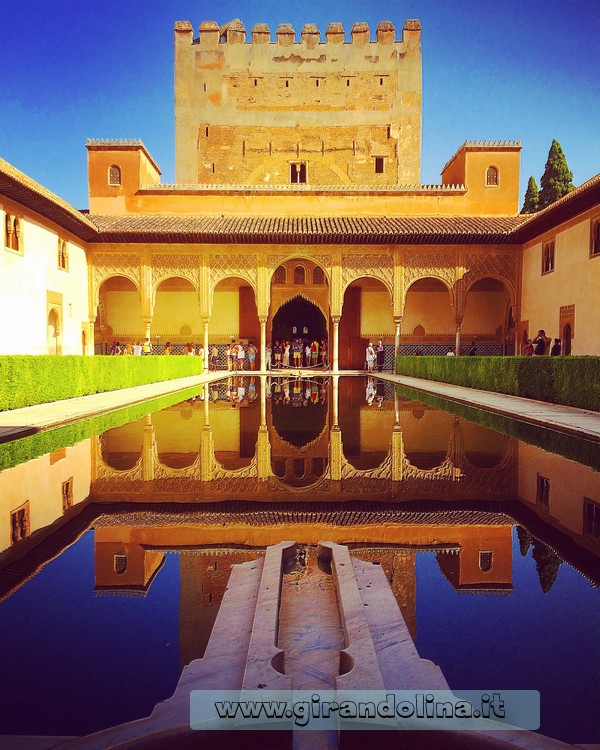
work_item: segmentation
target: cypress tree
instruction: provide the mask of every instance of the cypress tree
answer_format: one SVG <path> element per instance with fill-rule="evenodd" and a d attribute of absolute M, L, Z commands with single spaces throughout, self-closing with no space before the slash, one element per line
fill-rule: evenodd
<path fill-rule="evenodd" d="M 529 179 L 522 209 L 520 214 L 529 214 L 534 213 L 538 210 L 539 198 L 539 192 L 536 180 L 533 175 Z"/>
<path fill-rule="evenodd" d="M 569 169 L 565 155 L 559 142 L 553 139 L 549 152 L 547 161 L 545 167 L 545 171 L 540 182 L 541 189 L 539 193 L 539 209 L 545 208 L 574 189 L 572 181 L 573 175 Z"/>

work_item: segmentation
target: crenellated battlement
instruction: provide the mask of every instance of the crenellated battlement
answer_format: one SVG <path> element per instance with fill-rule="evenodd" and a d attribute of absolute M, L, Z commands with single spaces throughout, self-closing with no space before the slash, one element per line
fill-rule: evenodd
<path fill-rule="evenodd" d="M 196 36 L 189 21 L 175 23 L 175 109 L 178 182 L 228 184 L 241 181 L 253 183 L 285 183 L 308 180 L 313 184 L 413 184 L 420 180 L 421 101 L 422 91 L 420 21 L 406 21 L 399 35 L 392 21 L 380 21 L 373 35 L 368 23 L 356 22 L 346 31 L 340 22 L 329 23 L 324 34 L 315 23 L 306 23 L 299 32 L 289 23 L 282 23 L 274 30 L 260 22 L 248 30 L 238 18 L 221 25 L 211 19 L 201 22 Z"/>
<path fill-rule="evenodd" d="M 278 26 L 273 40 L 268 24 L 257 23 L 252 29 L 249 42 L 246 30 L 240 19 L 235 19 L 221 26 L 214 21 L 202 21 L 198 31 L 198 36 L 194 38 L 192 24 L 188 21 L 177 21 L 174 26 L 176 38 L 185 36 L 187 42 L 208 49 L 213 49 L 221 45 L 244 44 L 275 44 L 286 47 L 295 46 L 312 49 L 318 46 L 345 44 L 345 31 L 341 23 L 333 22 L 328 25 L 325 34 L 325 40 L 321 40 L 321 32 L 315 24 L 305 24 L 297 40 L 295 31 L 291 24 L 283 23 Z M 421 24 L 417 19 L 405 21 L 400 38 L 396 38 L 395 26 L 389 21 L 381 21 L 377 27 L 374 41 L 372 41 L 368 24 L 363 22 L 355 22 L 350 31 L 349 43 L 361 48 L 368 44 L 390 45 L 395 43 L 402 44 L 420 36 Z"/>

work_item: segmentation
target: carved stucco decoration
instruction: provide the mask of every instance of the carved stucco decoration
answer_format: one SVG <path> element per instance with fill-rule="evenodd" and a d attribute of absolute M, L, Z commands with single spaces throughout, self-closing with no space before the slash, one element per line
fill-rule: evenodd
<path fill-rule="evenodd" d="M 97 304 L 100 286 L 109 278 L 116 276 L 123 276 L 133 281 L 139 290 L 141 287 L 141 255 L 132 253 L 94 253 L 92 260 L 92 275 L 96 304 Z"/>
<path fill-rule="evenodd" d="M 234 277 L 238 277 L 248 281 L 256 293 L 257 289 L 258 265 L 257 257 L 254 255 L 238 254 L 214 254 L 210 256 L 210 284 L 211 292 L 213 292 L 216 285 L 223 279 Z"/>
<path fill-rule="evenodd" d="M 161 282 L 166 279 L 176 276 L 185 278 L 191 282 L 196 290 L 198 289 L 199 279 L 200 257 L 196 255 L 168 254 L 152 254 L 150 259 L 152 278 L 152 287 L 155 292 Z"/>
<path fill-rule="evenodd" d="M 494 254 L 482 253 L 470 254 L 466 256 L 465 264 L 467 273 L 464 278 L 467 289 L 479 280 L 483 278 L 494 278 L 502 280 L 506 282 L 513 304 L 515 299 L 515 294 L 517 271 L 516 258 L 513 254 L 498 253 Z"/>
<path fill-rule="evenodd" d="M 256 479 L 258 476 L 258 457 L 256 452 L 249 465 L 238 469 L 225 469 L 214 457 L 213 461 L 212 472 L 213 480 L 230 479 L 245 479 L 252 478 Z"/>
<path fill-rule="evenodd" d="M 455 282 L 456 278 L 456 258 L 454 254 L 439 252 L 421 252 L 415 251 L 405 253 L 402 258 L 404 275 L 403 282 L 405 296 L 411 284 L 420 279 L 425 278 L 437 278 L 441 280 L 451 289 Z"/>
<path fill-rule="evenodd" d="M 390 298 L 393 298 L 393 267 L 394 263 L 392 254 L 364 255 L 353 255 L 342 255 L 341 269 L 342 271 L 342 295 L 351 283 L 356 280 L 363 277 L 371 277 L 383 282 L 390 294 Z"/>
<path fill-rule="evenodd" d="M 391 479 L 391 475 L 392 459 L 390 451 L 383 462 L 377 467 L 371 469 L 359 470 L 354 467 L 344 456 L 342 456 L 341 475 L 341 479 L 358 478 L 370 479 L 372 480 Z"/>

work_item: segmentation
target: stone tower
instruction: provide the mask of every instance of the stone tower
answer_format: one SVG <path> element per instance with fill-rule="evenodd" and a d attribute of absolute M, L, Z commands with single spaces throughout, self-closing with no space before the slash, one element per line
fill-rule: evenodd
<path fill-rule="evenodd" d="M 342 24 L 329 23 L 323 43 L 316 25 L 306 24 L 298 42 L 291 24 L 280 24 L 273 42 L 267 25 L 255 24 L 250 43 L 246 42 L 246 30 L 239 19 L 220 27 L 214 22 L 202 22 L 196 39 L 190 22 L 175 23 L 175 87 L 176 177 L 178 183 L 228 185 L 287 185 L 297 183 L 313 186 L 374 185 L 414 185 L 420 183 L 421 117 L 422 92 L 420 22 L 406 21 L 399 42 L 391 22 L 380 22 L 373 42 L 367 23 L 354 23 L 351 42 L 345 42 Z"/>

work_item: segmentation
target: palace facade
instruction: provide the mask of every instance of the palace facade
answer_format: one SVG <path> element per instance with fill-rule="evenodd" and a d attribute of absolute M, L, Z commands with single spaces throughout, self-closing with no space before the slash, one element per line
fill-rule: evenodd
<path fill-rule="evenodd" d="M 442 169 L 439 185 L 420 183 L 421 119 L 421 31 L 419 21 L 406 21 L 399 35 L 390 22 L 379 23 L 373 42 L 367 24 L 355 23 L 348 43 L 340 24 L 329 24 L 323 41 L 315 25 L 305 25 L 298 42 L 291 26 L 282 23 L 272 40 L 268 26 L 256 24 L 248 41 L 241 21 L 222 25 L 204 21 L 196 37 L 189 22 L 175 23 L 176 184 L 162 184 L 159 167 L 142 141 L 88 140 L 89 212 L 80 212 L 0 159 L 0 209 L 4 244 L 0 256 L 0 314 L 5 322 L 0 353 L 100 354 L 113 341 L 127 342 L 149 337 L 158 353 L 169 340 L 176 349 L 189 341 L 224 348 L 231 339 L 254 340 L 262 363 L 268 343 L 308 329 L 309 338 L 328 339 L 333 369 L 362 368 L 367 340 L 384 340 L 390 360 L 394 352 L 466 353 L 474 340 L 480 354 L 521 354 L 526 340 L 541 328 L 563 340 L 564 354 L 600 354 L 600 321 L 594 310 L 600 269 L 600 174 L 545 210 L 531 216 L 518 215 L 520 142 L 465 141 Z"/>

